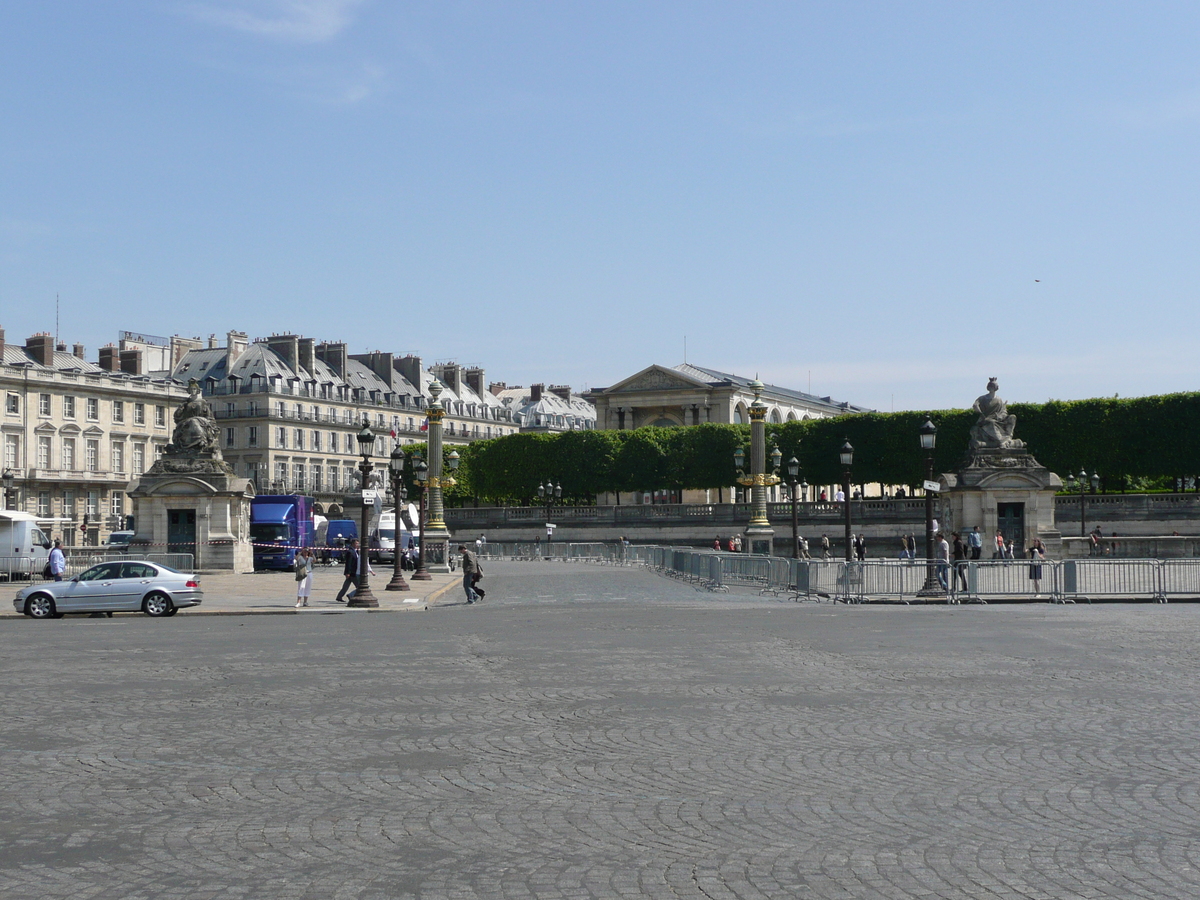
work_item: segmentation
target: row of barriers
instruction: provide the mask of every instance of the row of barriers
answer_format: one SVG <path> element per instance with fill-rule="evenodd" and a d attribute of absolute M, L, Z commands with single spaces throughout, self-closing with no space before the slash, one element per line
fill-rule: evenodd
<path fill-rule="evenodd" d="M 1051 561 L 1010 560 L 976 561 L 934 565 L 934 590 L 927 590 L 927 568 L 924 561 L 871 560 L 860 562 L 802 560 L 638 545 L 626 549 L 626 562 L 637 563 L 711 591 L 727 591 L 730 586 L 749 587 L 764 595 L 786 596 L 796 600 L 829 600 L 850 603 L 875 602 L 972 602 L 1036 600 L 1059 603 L 1144 600 L 1165 603 L 1173 599 L 1200 599 L 1200 559 L 1090 559 Z"/>
<path fill-rule="evenodd" d="M 136 554 L 105 552 L 69 552 L 65 554 L 65 577 L 72 577 L 98 563 L 116 561 L 149 561 L 186 573 L 193 573 L 195 565 L 193 553 L 155 553 Z M 0 581 L 44 581 L 44 568 L 47 562 L 45 557 L 20 556 L 0 559 Z"/>
<path fill-rule="evenodd" d="M 1094 558 L 1058 561 L 984 560 L 934 565 L 936 589 L 926 590 L 927 568 L 924 560 L 870 560 L 859 562 L 793 559 L 649 545 L 630 545 L 617 542 L 486 542 L 479 547 L 482 559 L 542 560 L 613 565 L 640 565 L 711 591 L 726 592 L 732 587 L 753 589 L 764 595 L 784 596 L 798 600 L 831 600 L 850 603 L 879 601 L 972 602 L 986 603 L 990 600 L 1041 600 L 1064 603 L 1116 600 L 1145 600 L 1165 603 L 1173 599 L 1200 599 L 1200 559 L 1144 559 Z"/>

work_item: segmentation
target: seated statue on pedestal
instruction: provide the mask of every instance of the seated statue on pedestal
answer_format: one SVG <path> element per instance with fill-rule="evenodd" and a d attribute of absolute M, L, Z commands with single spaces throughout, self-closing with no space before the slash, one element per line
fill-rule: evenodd
<path fill-rule="evenodd" d="M 174 412 L 175 428 L 170 442 L 165 449 L 168 456 L 198 458 L 203 457 L 221 458 L 218 445 L 219 429 L 209 406 L 202 396 L 200 386 L 196 379 L 191 379 L 188 385 L 189 399 Z"/>
<path fill-rule="evenodd" d="M 978 421 L 970 430 L 970 438 L 969 445 L 972 450 L 981 449 L 1024 449 L 1025 443 L 1013 437 L 1016 421 L 1016 416 L 1008 413 L 1006 402 L 997 395 L 998 381 L 993 376 L 987 384 L 987 393 L 974 402 L 972 409 L 980 415 Z"/>
<path fill-rule="evenodd" d="M 188 385 L 189 397 L 174 413 L 175 428 L 170 442 L 166 445 L 162 457 L 156 461 L 147 474 L 152 475 L 179 474 L 207 474 L 232 475 L 232 469 L 223 459 L 219 446 L 220 431 L 210 407 L 201 394 L 200 384 L 192 378 Z"/>

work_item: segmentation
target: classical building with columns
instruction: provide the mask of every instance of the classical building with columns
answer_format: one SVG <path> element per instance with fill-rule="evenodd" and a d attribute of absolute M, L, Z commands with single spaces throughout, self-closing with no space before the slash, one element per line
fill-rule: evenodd
<path fill-rule="evenodd" d="M 597 429 L 622 430 L 648 426 L 680 426 L 707 423 L 734 424 L 749 423 L 748 409 L 753 400 L 752 379 L 686 363 L 671 367 L 652 365 L 610 387 L 593 389 L 584 395 L 596 405 Z M 871 411 L 852 404 L 767 384 L 761 398 L 768 407 L 767 424 L 826 417 Z"/>
<path fill-rule="evenodd" d="M 753 379 L 685 363 L 671 367 L 652 365 L 610 387 L 594 389 L 583 395 L 596 406 L 596 429 L 625 430 L 648 426 L 688 426 L 706 423 L 731 424 L 749 424 L 749 406 L 754 402 Z M 767 406 L 766 426 L 799 420 L 831 417 L 871 411 L 853 404 L 769 384 L 764 386 L 760 399 Z M 633 502 L 679 502 L 700 503 L 733 501 L 739 497 L 742 489 L 733 486 L 717 491 L 658 492 L 654 494 L 634 495 Z M 778 487 L 769 491 L 769 500 L 779 500 Z M 606 495 L 598 500 L 602 503 L 612 503 L 617 498 Z"/>

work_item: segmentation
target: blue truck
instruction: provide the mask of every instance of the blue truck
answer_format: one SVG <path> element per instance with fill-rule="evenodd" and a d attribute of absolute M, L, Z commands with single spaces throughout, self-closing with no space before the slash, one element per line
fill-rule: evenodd
<path fill-rule="evenodd" d="M 250 528 L 255 570 L 270 569 L 290 569 L 294 562 L 296 552 L 300 547 L 313 547 L 314 537 L 313 498 L 302 495 L 264 495 L 251 498 Z"/>

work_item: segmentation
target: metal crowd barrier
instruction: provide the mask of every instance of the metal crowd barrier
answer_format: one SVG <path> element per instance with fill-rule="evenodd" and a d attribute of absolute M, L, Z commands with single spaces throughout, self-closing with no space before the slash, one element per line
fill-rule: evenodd
<path fill-rule="evenodd" d="M 990 600 L 1024 600 L 1069 603 L 1098 600 L 1152 600 L 1163 603 L 1173 598 L 1200 598 L 1200 559 L 1148 559 L 1096 558 L 1040 562 L 1028 559 L 967 561 L 944 568 L 948 590 L 925 591 L 926 567 L 924 560 L 871 560 L 859 562 L 793 559 L 650 545 L 624 545 L 618 542 L 558 543 L 549 544 L 489 542 L 480 549 L 484 558 L 539 559 L 621 565 L 639 565 L 710 591 L 726 591 L 732 586 L 755 589 L 762 595 L 785 596 L 793 600 L 829 600 L 847 603 L 887 601 L 964 602 L 986 603 Z"/>

